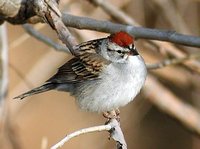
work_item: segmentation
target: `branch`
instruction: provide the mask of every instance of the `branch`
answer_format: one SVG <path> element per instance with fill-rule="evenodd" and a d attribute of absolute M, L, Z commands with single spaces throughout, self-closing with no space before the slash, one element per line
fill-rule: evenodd
<path fill-rule="evenodd" d="M 129 17 L 119 10 L 114 7 L 114 6 L 107 2 L 103 3 L 101 1 L 97 0 L 90 0 L 96 3 L 95 4 L 101 5 L 107 12 L 112 14 L 111 15 L 117 15 L 121 16 L 117 18 L 125 18 L 125 19 L 121 21 L 125 22 L 139 25 Z M 32 28 L 28 25 L 23 25 L 23 26 L 28 33 L 33 36 L 56 49 L 60 51 L 68 52 L 65 47 L 62 46 L 53 42 L 52 40 L 45 36 L 37 32 Z M 169 65 L 176 64 L 180 63 L 189 59 L 199 58 L 198 57 L 200 56 L 196 56 L 196 54 L 192 56 L 187 56 L 183 58 L 172 59 L 168 59 L 161 62 L 160 63 L 152 64 L 147 65 L 147 68 L 151 69 L 155 69 L 162 68 Z M 113 16 L 115 17 L 117 16 Z M 128 18 L 128 22 L 127 20 Z"/>
<path fill-rule="evenodd" d="M 138 23 L 126 14 L 117 7 L 113 5 L 108 1 L 104 0 L 87 0 L 96 6 L 99 6 L 113 18 L 119 22 L 127 24 L 137 26 L 141 26 Z"/>
<path fill-rule="evenodd" d="M 43 42 L 49 46 L 53 47 L 54 49 L 58 51 L 67 52 L 69 53 L 69 49 L 64 46 L 61 45 L 56 43 L 46 36 L 40 33 L 34 29 L 34 28 L 27 24 L 23 25 L 23 27 L 28 34 Z M 197 54 L 193 54 L 186 56 L 182 58 L 167 59 L 162 61 L 158 63 L 152 64 L 147 64 L 147 68 L 150 69 L 157 69 L 165 67 L 171 65 L 179 64 L 185 61 L 198 58 L 200 57 L 200 55 L 198 52 Z"/>
<path fill-rule="evenodd" d="M 11 17 L 16 15 L 17 14 L 20 7 L 21 3 L 20 1 L 12 0 L 0 0 L 0 14 L 7 17 Z"/>
<path fill-rule="evenodd" d="M 34 29 L 34 28 L 27 24 L 26 24 L 24 25 L 23 26 L 23 27 L 29 35 L 30 35 L 43 42 L 49 46 L 53 47 L 54 49 L 58 51 L 67 52 L 69 53 L 69 49 L 64 46 L 61 45 L 56 43 L 46 36 L 40 33 Z M 162 61 L 158 63 L 152 64 L 147 64 L 147 68 L 150 70 L 151 69 L 158 69 L 171 65 L 179 64 L 185 61 L 193 59 L 196 59 L 200 57 L 200 54 L 198 53 L 194 54 L 188 55 L 182 58 L 167 59 Z"/>
<path fill-rule="evenodd" d="M 118 21 L 118 22 L 127 24 L 135 26 L 140 26 L 134 19 L 127 14 L 110 3 L 108 2 L 110 1 L 100 0 L 88 0 L 94 4 L 99 6 L 112 17 Z M 165 51 L 171 55 L 172 55 L 176 58 L 181 58 L 185 56 L 186 56 L 186 54 L 172 45 L 173 44 L 168 43 L 160 42 L 153 40 L 147 40 L 146 42 L 157 46 L 161 49 L 165 48 Z M 189 63 L 185 63 L 184 65 L 191 70 L 196 71 L 194 72 L 200 73 L 199 66 L 200 68 L 200 66 L 197 61 L 193 60 L 192 59 Z"/>
<path fill-rule="evenodd" d="M 34 0 L 35 10 L 38 16 L 39 16 L 47 23 L 51 26 L 51 28 L 55 30 L 56 31 L 59 38 L 69 49 L 72 55 L 76 55 L 75 51 L 74 46 L 77 45 L 77 41 L 75 39 L 69 31 L 65 26 L 62 21 L 61 14 L 60 10 L 57 8 L 58 6 L 57 2 L 54 0 L 49 0 L 51 1 L 45 0 Z"/>
<path fill-rule="evenodd" d="M 112 23 L 108 21 L 101 21 L 89 18 L 75 16 L 64 13 L 63 14 L 62 19 L 66 26 L 82 29 L 87 29 L 92 30 L 109 33 L 113 33 L 119 31 L 119 30 L 128 32 L 134 36 L 139 39 L 143 38 L 144 39 L 157 40 L 162 41 L 166 41 L 187 46 L 198 47 L 200 47 L 200 38 L 198 37 L 180 34 L 173 31 L 162 30 L 145 28 L 141 27 L 136 27 L 129 25 L 130 26 Z M 15 1 L 15 6 L 19 5 L 21 9 L 15 17 L 5 16 L 1 16 L 1 20 L 6 20 L 11 23 L 16 24 L 22 24 L 27 22 L 27 20 L 34 16 L 36 12 L 33 9 L 34 4 L 33 6 L 33 1 L 32 1 L 24 0 L 22 4 L 21 1 Z M 53 5 L 48 5 L 52 11 L 52 8 L 55 13 L 55 14 L 59 14 L 57 10 L 59 9 L 55 10 Z M 4 9 L 1 11 L 6 10 L 7 5 L 5 5 Z M 37 1 L 39 0 L 35 0 L 34 2 Z M 25 13 L 25 12 L 29 12 L 30 13 Z M 51 2 L 53 1 L 48 1 Z M 26 5 L 27 7 L 24 6 Z M 38 12 L 37 13 L 39 16 Z M 29 14 L 28 16 L 26 15 Z"/>
<path fill-rule="evenodd" d="M 67 52 L 69 53 L 69 49 L 66 47 L 56 43 L 46 36 L 40 33 L 34 29 L 34 28 L 27 24 L 23 25 L 23 27 L 28 34 L 34 37 L 40 41 L 41 41 L 48 45 L 49 46 L 53 47 L 54 49 L 58 51 Z"/>
<path fill-rule="evenodd" d="M 75 38 L 72 36 L 63 23 L 61 19 L 61 15 L 59 10 L 55 1 L 37 0 L 35 0 L 35 10 L 38 15 L 42 18 L 43 18 L 45 22 L 49 24 L 57 33 L 60 39 L 61 40 L 66 44 L 72 54 L 75 55 L 76 50 L 75 52 L 74 46 L 77 44 Z M 109 130 L 111 136 L 117 143 L 117 149 L 127 149 L 123 134 L 120 127 L 118 122 L 116 121 L 118 120 L 110 120 L 108 124 L 106 124 L 111 126 L 111 128 Z M 87 129 L 85 130 L 83 130 L 73 133 L 60 142 L 62 143 L 61 144 L 66 141 L 73 137 L 86 132 L 91 132 L 95 130 Z M 57 148 L 57 144 L 56 146 L 52 147 L 53 148 Z M 58 143 L 58 148 L 60 145 L 60 143 Z"/>
<path fill-rule="evenodd" d="M 136 27 L 129 25 L 130 26 L 108 22 L 110 21 L 99 21 L 94 19 L 83 17 L 79 17 L 63 13 L 62 19 L 66 26 L 82 29 L 86 29 L 104 32 L 109 33 L 113 33 L 119 31 L 119 30 L 128 32 L 134 36 L 139 39 L 148 39 L 153 40 L 166 41 L 187 46 L 198 47 L 200 47 L 200 38 L 198 37 L 180 34 L 173 31 L 162 30 L 145 28 L 141 27 Z M 0 18 L 2 20 L 6 20 L 11 23 L 16 24 L 20 24 L 27 23 L 30 18 L 35 16 L 36 12 L 38 16 L 44 16 L 44 14 L 43 14 L 37 10 L 33 9 L 33 6 L 37 6 L 36 8 L 40 8 L 38 6 L 43 7 L 42 1 L 36 0 L 31 1 L 25 0 L 24 0 L 22 4 L 21 1 L 19 1 L 15 2 L 15 5 L 19 5 L 21 9 L 17 12 L 19 13 L 13 17 L 7 16 L 3 12 L 9 9 L 8 5 L 5 5 L 4 9 L 2 11 L 3 14 Z M 48 10 L 50 13 L 46 14 L 47 19 L 46 21 L 51 25 L 52 22 L 48 19 L 53 16 L 54 15 L 58 17 L 53 17 L 58 20 L 60 19 L 57 19 L 61 16 L 59 10 L 58 10 L 56 5 L 54 5 L 53 0 L 46 2 L 46 0 L 45 1 L 45 2 L 48 5 L 44 6 L 49 9 Z M 70 34 L 68 34 L 64 36 L 68 38 L 70 37 L 71 39 L 71 36 L 67 36 Z M 52 12 L 53 12 L 55 13 L 53 15 Z M 60 24 L 60 21 L 57 23 Z M 46 10 L 45 13 L 47 12 Z"/>
<path fill-rule="evenodd" d="M 74 137 L 76 137 L 80 135 L 93 132 L 104 131 L 106 130 L 107 131 L 111 130 L 111 127 L 112 129 L 111 125 L 107 124 L 107 125 L 96 126 L 83 129 L 76 131 L 68 135 L 56 144 L 50 148 L 52 149 L 56 149 L 63 146 L 64 144 L 65 143 Z"/>
<path fill-rule="evenodd" d="M 153 64 L 148 64 L 146 65 L 149 70 L 153 69 L 157 69 L 165 67 L 171 65 L 179 64 L 185 61 L 195 59 L 200 58 L 200 53 L 194 53 L 196 54 L 191 54 L 184 57 L 180 58 L 166 59 L 160 62 Z"/>
<path fill-rule="evenodd" d="M 94 132 L 107 131 L 109 132 L 111 137 L 116 141 L 117 149 L 127 149 L 127 146 L 121 129 L 119 123 L 116 119 L 112 119 L 107 123 L 109 124 L 104 125 L 96 126 L 83 129 L 76 131 L 68 135 L 56 144 L 50 148 L 52 149 L 56 149 L 64 145 L 64 143 L 65 143 L 74 137 L 76 137 L 83 134 Z"/>
<path fill-rule="evenodd" d="M 13 24 L 22 24 L 27 22 L 31 17 L 35 16 L 34 6 L 33 4 L 33 0 L 0 0 L 0 19 L 1 25 L 5 20 Z"/>
<path fill-rule="evenodd" d="M 191 32 L 188 27 L 185 21 L 178 10 L 175 6 L 173 2 L 174 1 L 167 1 L 153 0 L 152 3 L 154 3 L 160 7 L 162 12 L 164 12 L 160 14 L 162 15 L 163 13 L 165 18 L 166 17 L 167 21 L 168 20 L 172 27 L 173 28 L 181 32 L 188 34 L 192 33 Z M 169 10 L 170 7 L 170 12 Z M 174 15 L 175 14 L 177 15 Z M 174 21 L 175 20 L 177 21 Z"/>
<path fill-rule="evenodd" d="M 134 36 L 138 39 L 148 39 L 153 40 L 166 41 L 178 44 L 183 44 L 181 45 L 196 47 L 200 47 L 200 37 L 191 36 L 189 35 L 185 35 L 177 33 L 174 31 L 162 30 L 156 29 L 152 29 L 140 27 L 135 27 L 130 25 L 126 25 L 118 24 L 107 21 L 102 21 L 89 18 L 85 17 L 80 17 L 72 15 L 65 13 L 63 13 L 62 18 L 63 21 L 66 26 L 72 27 L 80 29 L 87 29 L 92 30 L 109 33 L 114 33 L 120 31 L 124 31 L 129 33 Z"/>

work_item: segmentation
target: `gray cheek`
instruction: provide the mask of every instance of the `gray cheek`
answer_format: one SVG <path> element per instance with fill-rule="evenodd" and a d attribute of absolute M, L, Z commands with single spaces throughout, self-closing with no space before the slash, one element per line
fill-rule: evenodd
<path fill-rule="evenodd" d="M 114 59 L 115 61 L 116 57 L 115 52 L 107 52 L 107 53 L 109 60 L 113 61 Z"/>
<path fill-rule="evenodd" d="M 119 58 L 119 56 L 114 52 L 112 53 L 110 53 L 109 57 L 112 62 L 116 62 Z"/>

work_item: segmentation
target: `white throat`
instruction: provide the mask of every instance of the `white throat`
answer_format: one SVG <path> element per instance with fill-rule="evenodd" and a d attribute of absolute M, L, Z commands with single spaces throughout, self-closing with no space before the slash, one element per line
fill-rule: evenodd
<path fill-rule="evenodd" d="M 109 111 L 118 108 L 127 104 L 135 98 L 135 97 L 139 92 L 143 85 L 144 84 L 147 72 L 145 64 L 141 56 L 129 56 L 127 60 L 127 63 L 112 63 L 107 67 L 105 69 L 102 73 L 101 76 L 102 79 L 98 82 L 94 83 L 94 82 L 83 87 L 85 91 L 87 90 L 89 96 L 85 96 L 84 92 L 78 96 L 77 95 L 78 101 L 78 103 L 81 108 L 84 109 L 91 111 L 99 111 L 97 112 Z"/>

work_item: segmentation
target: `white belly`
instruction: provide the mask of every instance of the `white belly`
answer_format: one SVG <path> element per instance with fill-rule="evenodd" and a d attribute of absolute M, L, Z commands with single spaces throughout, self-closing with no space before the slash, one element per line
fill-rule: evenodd
<path fill-rule="evenodd" d="M 97 81 L 93 81 L 87 84 L 81 85 L 78 90 L 76 94 L 75 92 L 75 97 L 77 98 L 77 102 L 82 109 L 85 109 L 91 111 L 103 112 L 104 111 L 109 111 L 125 105 L 135 98 L 134 97 L 139 93 L 139 92 L 143 85 L 145 81 L 146 75 L 146 69 L 145 65 L 142 60 L 141 62 L 141 57 L 131 57 L 133 58 L 129 58 L 130 63 L 128 64 L 115 64 L 115 67 L 112 63 L 107 67 L 105 72 L 102 75 L 101 80 Z"/>

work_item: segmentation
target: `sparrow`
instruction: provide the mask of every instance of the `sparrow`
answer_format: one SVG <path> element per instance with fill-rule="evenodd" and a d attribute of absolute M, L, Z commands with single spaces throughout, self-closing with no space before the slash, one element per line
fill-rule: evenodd
<path fill-rule="evenodd" d="M 145 63 L 143 59 L 139 54 L 134 44 L 134 37 L 125 32 L 122 31 L 109 35 L 108 37 L 84 42 L 76 46 L 75 45 L 76 54 L 75 56 L 59 68 L 58 69 L 57 73 L 50 78 L 42 85 L 29 91 L 22 94 L 14 98 L 22 99 L 26 97 L 44 92 L 51 90 L 55 90 L 68 92 L 75 97 L 76 101 L 80 108 L 88 111 L 97 112 L 102 112 L 111 111 L 119 108 L 120 107 L 124 106 L 134 99 L 135 97 L 140 91 L 145 82 L 147 71 Z"/>

